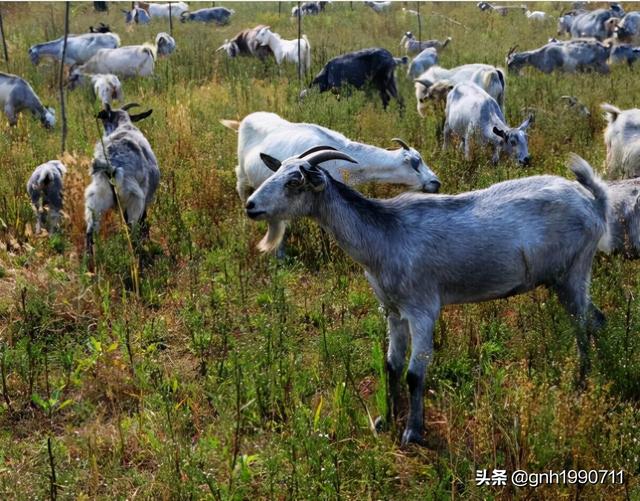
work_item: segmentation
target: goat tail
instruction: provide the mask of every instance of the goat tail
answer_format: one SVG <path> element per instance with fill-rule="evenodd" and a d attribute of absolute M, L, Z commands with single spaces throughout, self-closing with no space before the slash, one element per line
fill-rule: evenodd
<path fill-rule="evenodd" d="M 451 42 L 452 38 L 450 36 L 446 38 L 442 44 L 441 49 L 443 49 Z"/>
<path fill-rule="evenodd" d="M 599 242 L 598 247 L 602 250 L 606 252 L 611 248 L 611 236 L 609 230 L 609 223 L 612 219 L 607 185 L 594 173 L 593 169 L 589 163 L 577 154 L 572 153 L 569 158 L 569 167 L 573 172 L 576 177 L 578 182 L 593 194 L 598 212 L 602 218 L 605 226 L 605 230 Z"/>
<path fill-rule="evenodd" d="M 240 125 L 240 121 L 234 120 L 220 119 L 219 122 L 224 126 L 237 132 L 238 132 Z"/>
<path fill-rule="evenodd" d="M 257 247 L 261 252 L 270 252 L 278 248 L 282 242 L 287 224 L 283 221 L 269 221 L 267 234 L 263 238 L 258 244 Z"/>

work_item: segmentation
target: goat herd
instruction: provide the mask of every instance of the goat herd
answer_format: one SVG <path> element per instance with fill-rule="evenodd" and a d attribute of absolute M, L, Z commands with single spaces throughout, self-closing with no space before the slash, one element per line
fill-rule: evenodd
<path fill-rule="evenodd" d="M 520 294 L 543 284 L 556 292 L 561 303 L 575 319 L 580 367 L 578 381 L 582 384 L 589 369 L 590 336 L 604 323 L 604 316 L 591 302 L 589 291 L 592 261 L 598 249 L 636 259 L 640 254 L 640 181 L 632 179 L 640 174 L 640 110 L 622 110 L 604 103 L 608 124 L 605 134 L 608 174 L 617 180 L 602 182 L 585 160 L 573 155 L 569 164 L 578 182 L 551 175 L 528 177 L 499 183 L 485 189 L 454 195 L 436 195 L 441 183 L 416 150 L 397 137 L 398 149 L 390 150 L 352 141 L 341 134 L 318 125 L 288 122 L 274 113 L 256 112 L 239 121 L 221 119 L 222 124 L 238 132 L 237 190 L 249 218 L 268 221 L 268 232 L 258 246 L 262 251 L 281 250 L 286 221 L 302 217 L 314 218 L 357 263 L 361 264 L 374 291 L 387 312 L 390 339 L 387 360 L 394 418 L 399 415 L 406 351 L 412 345 L 406 380 L 410 394 L 410 413 L 401 443 L 421 443 L 423 430 L 423 397 L 425 373 L 433 357 L 433 328 L 443 305 L 484 301 Z M 156 55 L 170 55 L 176 43 L 167 33 L 159 33 L 155 44 L 121 47 L 119 37 L 103 25 L 87 34 L 68 36 L 65 64 L 70 65 L 70 86 L 90 81 L 105 108 L 98 115 L 106 132 L 95 148 L 90 183 L 85 192 L 86 250 L 90 255 L 101 216 L 119 201 L 128 225 L 140 225 L 142 237 L 149 234 L 145 215 L 159 184 L 160 170 L 151 145 L 134 123 L 152 112 L 129 115 L 130 104 L 114 110 L 111 100 L 124 98 L 118 77 L 151 75 Z M 526 133 L 531 117 L 517 127 L 508 126 L 504 114 L 506 79 L 504 70 L 487 64 L 468 64 L 448 70 L 437 65 L 439 52 L 452 40 L 419 41 L 408 31 L 401 42 L 408 54 L 417 54 L 407 71 L 414 80 L 419 114 L 425 114 L 429 99 L 444 103 L 444 148 L 455 134 L 460 138 L 466 159 L 472 157 L 471 141 L 493 145 L 493 163 L 504 153 L 526 166 L 530 161 Z M 559 29 L 574 37 L 566 41 L 553 40 L 540 49 L 521 53 L 509 52 L 505 65 L 516 72 L 528 64 L 542 71 L 608 70 L 607 58 L 640 34 L 640 12 L 624 13 L 616 3 L 609 8 L 586 11 L 581 6 L 559 18 Z M 391 97 L 401 101 L 394 76 L 398 66 L 409 62 L 379 47 L 340 55 L 326 64 L 301 97 L 315 87 L 322 92 L 348 84 L 356 88 L 374 86 L 386 109 Z M 244 30 L 219 48 L 230 57 L 244 55 L 292 62 L 309 71 L 311 47 L 307 39 L 284 41 L 266 25 Z M 37 231 L 48 221 L 50 231 L 56 230 L 62 205 L 64 165 L 55 159 L 37 167 L 27 185 L 37 218 Z M 54 110 L 44 107 L 29 84 L 17 76 L 1 74 L 0 100 L 11 125 L 16 124 L 17 112 L 28 108 L 49 128 L 55 124 Z M 227 22 L 234 11 L 218 7 L 190 13 L 182 2 L 170 4 L 138 4 L 125 14 L 128 22 L 147 22 L 155 16 L 175 16 L 183 20 Z M 368 199 L 344 183 L 355 185 L 370 181 L 401 184 L 430 194 L 404 194 L 388 200 Z M 33 46 L 28 51 L 34 65 L 43 57 L 62 58 L 62 39 Z M 293 15 L 321 14 L 328 2 L 305 2 Z M 392 2 L 364 2 L 383 16 Z M 481 11 L 502 13 L 503 8 L 480 1 Z M 545 12 L 525 12 L 535 22 L 550 18 Z"/>

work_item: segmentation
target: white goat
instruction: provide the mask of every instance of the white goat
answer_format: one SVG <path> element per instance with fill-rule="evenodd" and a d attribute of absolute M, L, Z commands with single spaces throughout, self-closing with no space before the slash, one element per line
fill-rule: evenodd
<path fill-rule="evenodd" d="M 434 192 L 439 189 L 440 182 L 435 174 L 424 162 L 419 152 L 408 146 L 403 140 L 393 139 L 402 147 L 393 151 L 350 140 L 340 133 L 314 124 L 302 123 L 292 123 L 283 119 L 274 113 L 256 112 L 247 116 L 240 122 L 228 120 L 221 121 L 225 126 L 239 131 L 238 143 L 237 190 L 242 202 L 246 201 L 252 190 L 257 188 L 271 176 L 274 165 L 267 166 L 261 156 L 262 152 L 277 158 L 287 158 L 322 145 L 339 149 L 357 160 L 358 164 L 335 160 L 324 165 L 336 179 L 356 185 L 368 182 L 379 182 L 401 184 L 415 190 Z M 263 241 L 262 248 L 268 248 L 275 242 L 279 243 L 285 229 L 284 223 L 273 223 Z"/>
<path fill-rule="evenodd" d="M 183 12 L 190 10 L 188 4 L 180 1 L 181 2 L 161 3 L 156 3 L 136 2 L 134 6 L 146 10 L 151 18 L 155 17 L 169 19 L 170 16 L 179 18 Z"/>
<path fill-rule="evenodd" d="M 160 172 L 156 158 L 147 139 L 133 123 L 150 115 L 152 110 L 136 115 L 129 115 L 127 110 L 136 104 L 129 104 L 116 111 L 107 106 L 96 116 L 104 122 L 105 134 L 101 141 L 97 142 L 94 151 L 94 158 L 91 169 L 91 181 L 85 192 L 86 250 L 89 255 L 93 255 L 93 235 L 98 230 L 103 214 L 110 209 L 117 206 L 116 195 L 127 222 L 130 226 L 140 222 L 142 237 L 148 236 L 148 227 L 146 223 L 146 210 L 153 199 L 160 181 Z"/>
<path fill-rule="evenodd" d="M 483 144 L 489 143 L 494 146 L 493 164 L 497 163 L 502 151 L 515 158 L 520 165 L 528 165 L 530 161 L 526 131 L 532 120 L 531 115 L 518 127 L 512 128 L 507 125 L 503 114 L 495 99 L 478 86 L 472 83 L 462 83 L 457 85 L 448 93 L 445 113 L 446 117 L 444 128 L 444 150 L 448 147 L 450 136 L 454 133 L 463 140 L 464 146 L 465 159 L 471 160 L 471 140 L 476 137 Z"/>
<path fill-rule="evenodd" d="M 83 74 L 76 71 L 70 77 L 68 85 L 70 90 L 74 90 L 80 84 L 84 84 L 90 82 L 93 90 L 94 96 L 98 98 L 103 106 L 107 104 L 112 104 L 113 100 L 117 100 L 121 102 L 124 100 L 124 94 L 120 80 L 116 75 L 110 74 Z"/>
<path fill-rule="evenodd" d="M 606 162 L 608 174 L 611 179 L 640 177 L 640 109 L 621 110 L 610 104 L 602 104 L 601 107 L 605 113 L 608 124 L 604 132 L 604 139 L 607 151 Z"/>
<path fill-rule="evenodd" d="M 120 39 L 117 34 L 109 32 L 110 33 L 88 33 L 80 35 L 69 35 L 67 39 L 67 48 L 65 54 L 65 64 L 72 65 L 82 64 L 88 60 L 101 49 L 113 49 L 120 46 Z M 29 55 L 33 64 L 37 65 L 42 57 L 52 58 L 59 61 L 62 57 L 64 37 L 51 41 L 34 45 L 29 50 Z"/>
<path fill-rule="evenodd" d="M 0 106 L 4 111 L 12 127 L 17 124 L 18 113 L 28 109 L 35 116 L 39 118 L 42 124 L 47 128 L 52 128 L 55 124 L 55 110 L 44 106 L 29 83 L 23 79 L 15 75 L 0 72 Z"/>
<path fill-rule="evenodd" d="M 61 211 L 63 206 L 63 178 L 66 173 L 66 167 L 59 160 L 52 160 L 36 167 L 27 184 L 27 191 L 30 198 L 33 210 L 36 217 L 36 234 L 40 233 L 42 226 L 48 223 L 48 232 L 52 233 L 57 230 Z"/>
<path fill-rule="evenodd" d="M 600 250 L 609 253 L 620 254 L 627 259 L 640 259 L 640 178 L 635 178 L 607 182 L 612 209 L 612 216 L 609 220 L 609 228 L 610 240 L 608 244 L 601 242 Z"/>
<path fill-rule="evenodd" d="M 365 1 L 364 4 L 369 7 L 377 13 L 382 13 L 388 10 L 391 6 L 392 2 L 390 1 Z"/>
<path fill-rule="evenodd" d="M 504 110 L 504 99 L 506 88 L 506 81 L 504 71 L 494 66 L 483 64 L 468 64 L 448 69 L 436 65 L 432 66 L 415 80 L 415 90 L 418 113 L 423 117 L 426 106 L 426 100 L 433 97 L 437 97 L 440 93 L 436 92 L 436 88 L 429 90 L 433 85 L 444 80 L 453 85 L 460 83 L 475 83 L 497 101 L 501 109 Z"/>
<path fill-rule="evenodd" d="M 77 73 L 106 74 L 111 73 L 122 77 L 147 76 L 153 74 L 156 56 L 156 47 L 151 44 L 127 46 L 114 49 L 101 49 L 85 63 L 72 69 L 72 76 Z"/>
<path fill-rule="evenodd" d="M 156 35 L 155 41 L 156 47 L 156 51 L 158 56 L 168 56 L 174 52 L 176 48 L 176 44 L 175 40 L 172 36 L 165 32 L 161 32 Z"/>
<path fill-rule="evenodd" d="M 546 13 L 542 11 L 534 11 L 526 10 L 525 15 L 528 19 L 536 21 L 545 21 L 551 17 Z"/>
<path fill-rule="evenodd" d="M 263 27 L 256 35 L 256 41 L 261 45 L 269 47 L 273 53 L 277 63 L 279 65 L 284 61 L 290 62 L 298 65 L 304 73 L 310 70 L 311 63 L 311 47 L 306 35 L 303 34 L 301 39 L 289 40 L 282 39 L 279 34 L 272 32 L 269 27 Z M 298 48 L 300 52 L 301 63 L 298 59 Z"/>

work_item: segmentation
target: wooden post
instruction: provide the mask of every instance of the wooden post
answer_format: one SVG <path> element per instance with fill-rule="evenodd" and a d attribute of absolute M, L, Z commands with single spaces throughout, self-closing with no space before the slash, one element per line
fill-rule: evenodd
<path fill-rule="evenodd" d="M 280 18 L 281 14 L 281 6 L 282 2 L 280 0 L 278 3 L 278 15 Z"/>
<path fill-rule="evenodd" d="M 2 39 L 3 50 L 4 52 L 4 58 L 8 68 L 9 59 L 7 46 L 5 36 L 3 25 L 2 15 L 1 8 L 0 11 L 0 35 Z"/>
<path fill-rule="evenodd" d="M 298 1 L 298 48 L 297 46 L 298 51 L 298 70 L 299 90 L 301 93 L 302 89 L 302 76 L 301 53 L 301 24 L 302 16 L 301 7 L 301 3 L 302 2 Z"/>
<path fill-rule="evenodd" d="M 416 2 L 417 9 L 418 29 L 418 40 L 421 44 L 422 39 L 421 34 L 421 24 L 420 5 L 420 1 Z"/>
<path fill-rule="evenodd" d="M 173 27 L 172 8 L 172 4 L 173 3 L 169 2 L 169 21 L 170 35 L 173 36 Z"/>
<path fill-rule="evenodd" d="M 65 5 L 64 38 L 63 44 L 62 57 L 60 64 L 59 81 L 60 102 L 61 108 L 62 133 L 61 144 L 61 153 L 63 154 L 66 149 L 67 121 L 65 105 L 64 86 L 64 69 L 66 54 L 69 29 L 69 24 L 70 2 L 66 0 Z"/>

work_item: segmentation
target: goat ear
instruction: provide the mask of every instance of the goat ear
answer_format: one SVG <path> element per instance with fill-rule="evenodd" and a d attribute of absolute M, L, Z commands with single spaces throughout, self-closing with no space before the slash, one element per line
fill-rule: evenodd
<path fill-rule="evenodd" d="M 534 123 L 535 118 L 532 112 L 528 116 L 519 127 L 520 130 L 526 130 L 530 125 Z"/>
<path fill-rule="evenodd" d="M 497 127 L 494 126 L 492 130 L 493 133 L 497 136 L 504 140 L 505 138 L 506 140 L 506 136 L 505 132 Z"/>
<path fill-rule="evenodd" d="M 300 170 L 305 180 L 305 184 L 314 192 L 319 192 L 325 189 L 326 185 L 326 181 L 324 175 L 322 171 L 316 167 L 307 167 L 303 165 L 300 166 Z"/>
<path fill-rule="evenodd" d="M 132 122 L 136 122 L 144 119 L 151 115 L 153 111 L 151 108 L 150 110 L 134 115 L 129 115 L 130 119 Z"/>
<path fill-rule="evenodd" d="M 271 170 L 275 172 L 279 169 L 281 165 L 281 161 L 265 153 L 260 153 L 260 156 L 265 165 Z"/>

